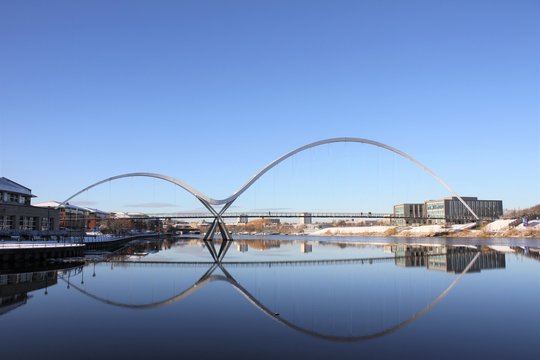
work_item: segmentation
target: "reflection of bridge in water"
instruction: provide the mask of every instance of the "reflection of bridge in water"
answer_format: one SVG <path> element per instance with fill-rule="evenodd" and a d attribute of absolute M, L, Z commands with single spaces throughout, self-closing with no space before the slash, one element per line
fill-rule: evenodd
<path fill-rule="evenodd" d="M 472 270 L 483 253 L 479 251 L 469 251 L 470 260 L 459 274 L 444 291 L 425 307 L 411 316 L 407 319 L 385 329 L 367 334 L 346 336 L 327 334 L 312 330 L 298 325 L 270 309 L 245 288 L 227 271 L 226 266 L 270 266 L 303 265 L 344 264 L 354 263 L 359 264 L 371 264 L 378 261 L 396 261 L 396 257 L 332 260 L 277 262 L 241 262 L 225 263 L 177 262 L 170 263 L 162 262 L 127 262 L 132 266 L 140 265 L 199 266 L 209 266 L 208 270 L 191 286 L 173 296 L 160 301 L 141 304 L 125 303 L 104 298 L 94 294 L 72 283 L 69 276 L 67 280 L 65 276 L 61 278 L 71 288 L 101 303 L 112 306 L 131 309 L 148 309 L 166 306 L 182 301 L 213 282 L 224 282 L 229 284 L 260 311 L 270 318 L 291 329 L 310 336 L 330 341 L 341 342 L 355 342 L 368 340 L 388 335 L 405 327 L 416 321 L 433 309 L 435 305 L 447 296 L 458 284 L 466 273 Z M 223 275 L 213 274 L 218 268 Z"/>

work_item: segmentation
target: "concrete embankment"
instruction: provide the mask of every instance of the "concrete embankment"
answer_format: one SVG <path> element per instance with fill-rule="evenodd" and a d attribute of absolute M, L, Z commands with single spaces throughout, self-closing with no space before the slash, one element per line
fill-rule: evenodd
<path fill-rule="evenodd" d="M 86 248 L 85 244 L 80 244 L 76 243 L 72 244 L 46 243 L 37 243 L 0 243 L 0 260 L 2 264 L 12 263 L 33 262 L 45 261 L 51 259 L 57 259 L 71 257 L 82 257 Z"/>
<path fill-rule="evenodd" d="M 154 239 L 160 237 L 160 234 L 143 234 L 122 237 L 94 239 L 92 242 L 82 238 L 78 242 L 75 238 L 70 242 L 65 243 L 49 242 L 0 242 L 0 264 L 26 263 L 39 262 L 57 259 L 83 257 L 86 251 L 101 250 L 115 250 L 134 240 Z"/>

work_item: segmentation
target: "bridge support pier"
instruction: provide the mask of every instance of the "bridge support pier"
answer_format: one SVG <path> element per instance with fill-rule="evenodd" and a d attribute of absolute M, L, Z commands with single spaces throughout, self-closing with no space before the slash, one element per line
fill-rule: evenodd
<path fill-rule="evenodd" d="M 222 217 L 223 213 L 229 208 L 232 203 L 232 201 L 228 203 L 218 212 L 207 202 L 199 197 L 202 204 L 211 212 L 214 217 L 213 221 L 205 235 L 203 240 L 215 262 L 220 263 L 228 250 L 233 240 L 232 236 L 230 234 Z M 214 240 L 216 231 L 218 228 L 222 238 L 222 242 L 218 252 L 216 249 L 215 242 Z"/>

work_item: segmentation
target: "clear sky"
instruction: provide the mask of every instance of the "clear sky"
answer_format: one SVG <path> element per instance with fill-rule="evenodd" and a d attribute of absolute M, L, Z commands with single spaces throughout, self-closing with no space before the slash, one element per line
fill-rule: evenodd
<path fill-rule="evenodd" d="M 216 198 L 227 197 L 259 169 L 282 154 L 311 141 L 338 136 L 360 137 L 381 141 L 411 154 L 445 179 L 461 195 L 503 200 L 505 208 L 527 207 L 540 202 L 540 2 L 536 0 L 390 1 L 293 0 L 243 1 L 50 1 L 0 1 L 0 174 L 31 188 L 39 201 L 62 200 L 91 183 L 118 174 L 137 171 L 155 172 L 173 176 Z M 341 144 L 308 151 L 274 169 L 237 201 L 237 210 L 275 209 L 357 211 L 389 211 L 394 203 L 415 202 L 447 196 L 446 190 L 413 164 L 387 152 L 365 145 Z M 80 196 L 79 203 L 111 210 L 166 212 L 199 208 L 198 203 L 180 189 L 156 180 L 120 180 Z"/>

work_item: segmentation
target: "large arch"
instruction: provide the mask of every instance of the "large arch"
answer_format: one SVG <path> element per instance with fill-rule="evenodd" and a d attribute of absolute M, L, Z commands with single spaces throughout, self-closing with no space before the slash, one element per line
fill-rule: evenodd
<path fill-rule="evenodd" d="M 307 144 L 289 152 L 275 160 L 263 168 L 250 179 L 232 195 L 225 199 L 217 201 L 217 204 L 228 204 L 233 202 L 262 176 L 267 172 L 285 160 L 295 155 L 308 149 L 328 144 L 337 143 L 359 143 L 371 145 L 393 152 L 412 162 L 433 177 L 447 189 L 453 196 L 457 197 L 469 212 L 473 215 L 476 220 L 480 220 L 476 214 L 455 190 L 439 176 L 426 166 L 408 154 L 400 150 L 383 143 L 376 141 L 362 138 L 348 137 L 340 137 L 338 138 L 331 138 L 322 140 Z"/>
<path fill-rule="evenodd" d="M 400 150 L 383 143 L 377 141 L 361 138 L 347 137 L 325 139 L 307 144 L 289 152 L 278 158 L 263 168 L 253 176 L 231 196 L 221 200 L 211 198 L 187 184 L 169 176 L 153 173 L 140 172 L 134 173 L 129 173 L 108 178 L 100 181 L 87 187 L 73 195 L 59 205 L 63 205 L 73 198 L 87 190 L 106 182 L 122 178 L 131 177 L 151 177 L 161 179 L 172 183 L 184 189 L 193 195 L 202 202 L 204 206 L 210 210 L 217 218 L 242 194 L 256 182 L 261 177 L 268 171 L 287 159 L 295 155 L 308 149 L 328 144 L 337 143 L 360 143 L 375 146 L 392 152 L 412 162 L 430 175 L 445 187 L 449 191 L 451 195 L 455 196 L 474 217 L 476 220 L 480 220 L 478 216 L 456 191 L 452 188 L 439 176 L 426 166 L 408 154 Z M 225 205 L 219 214 L 213 210 L 212 205 Z"/>

